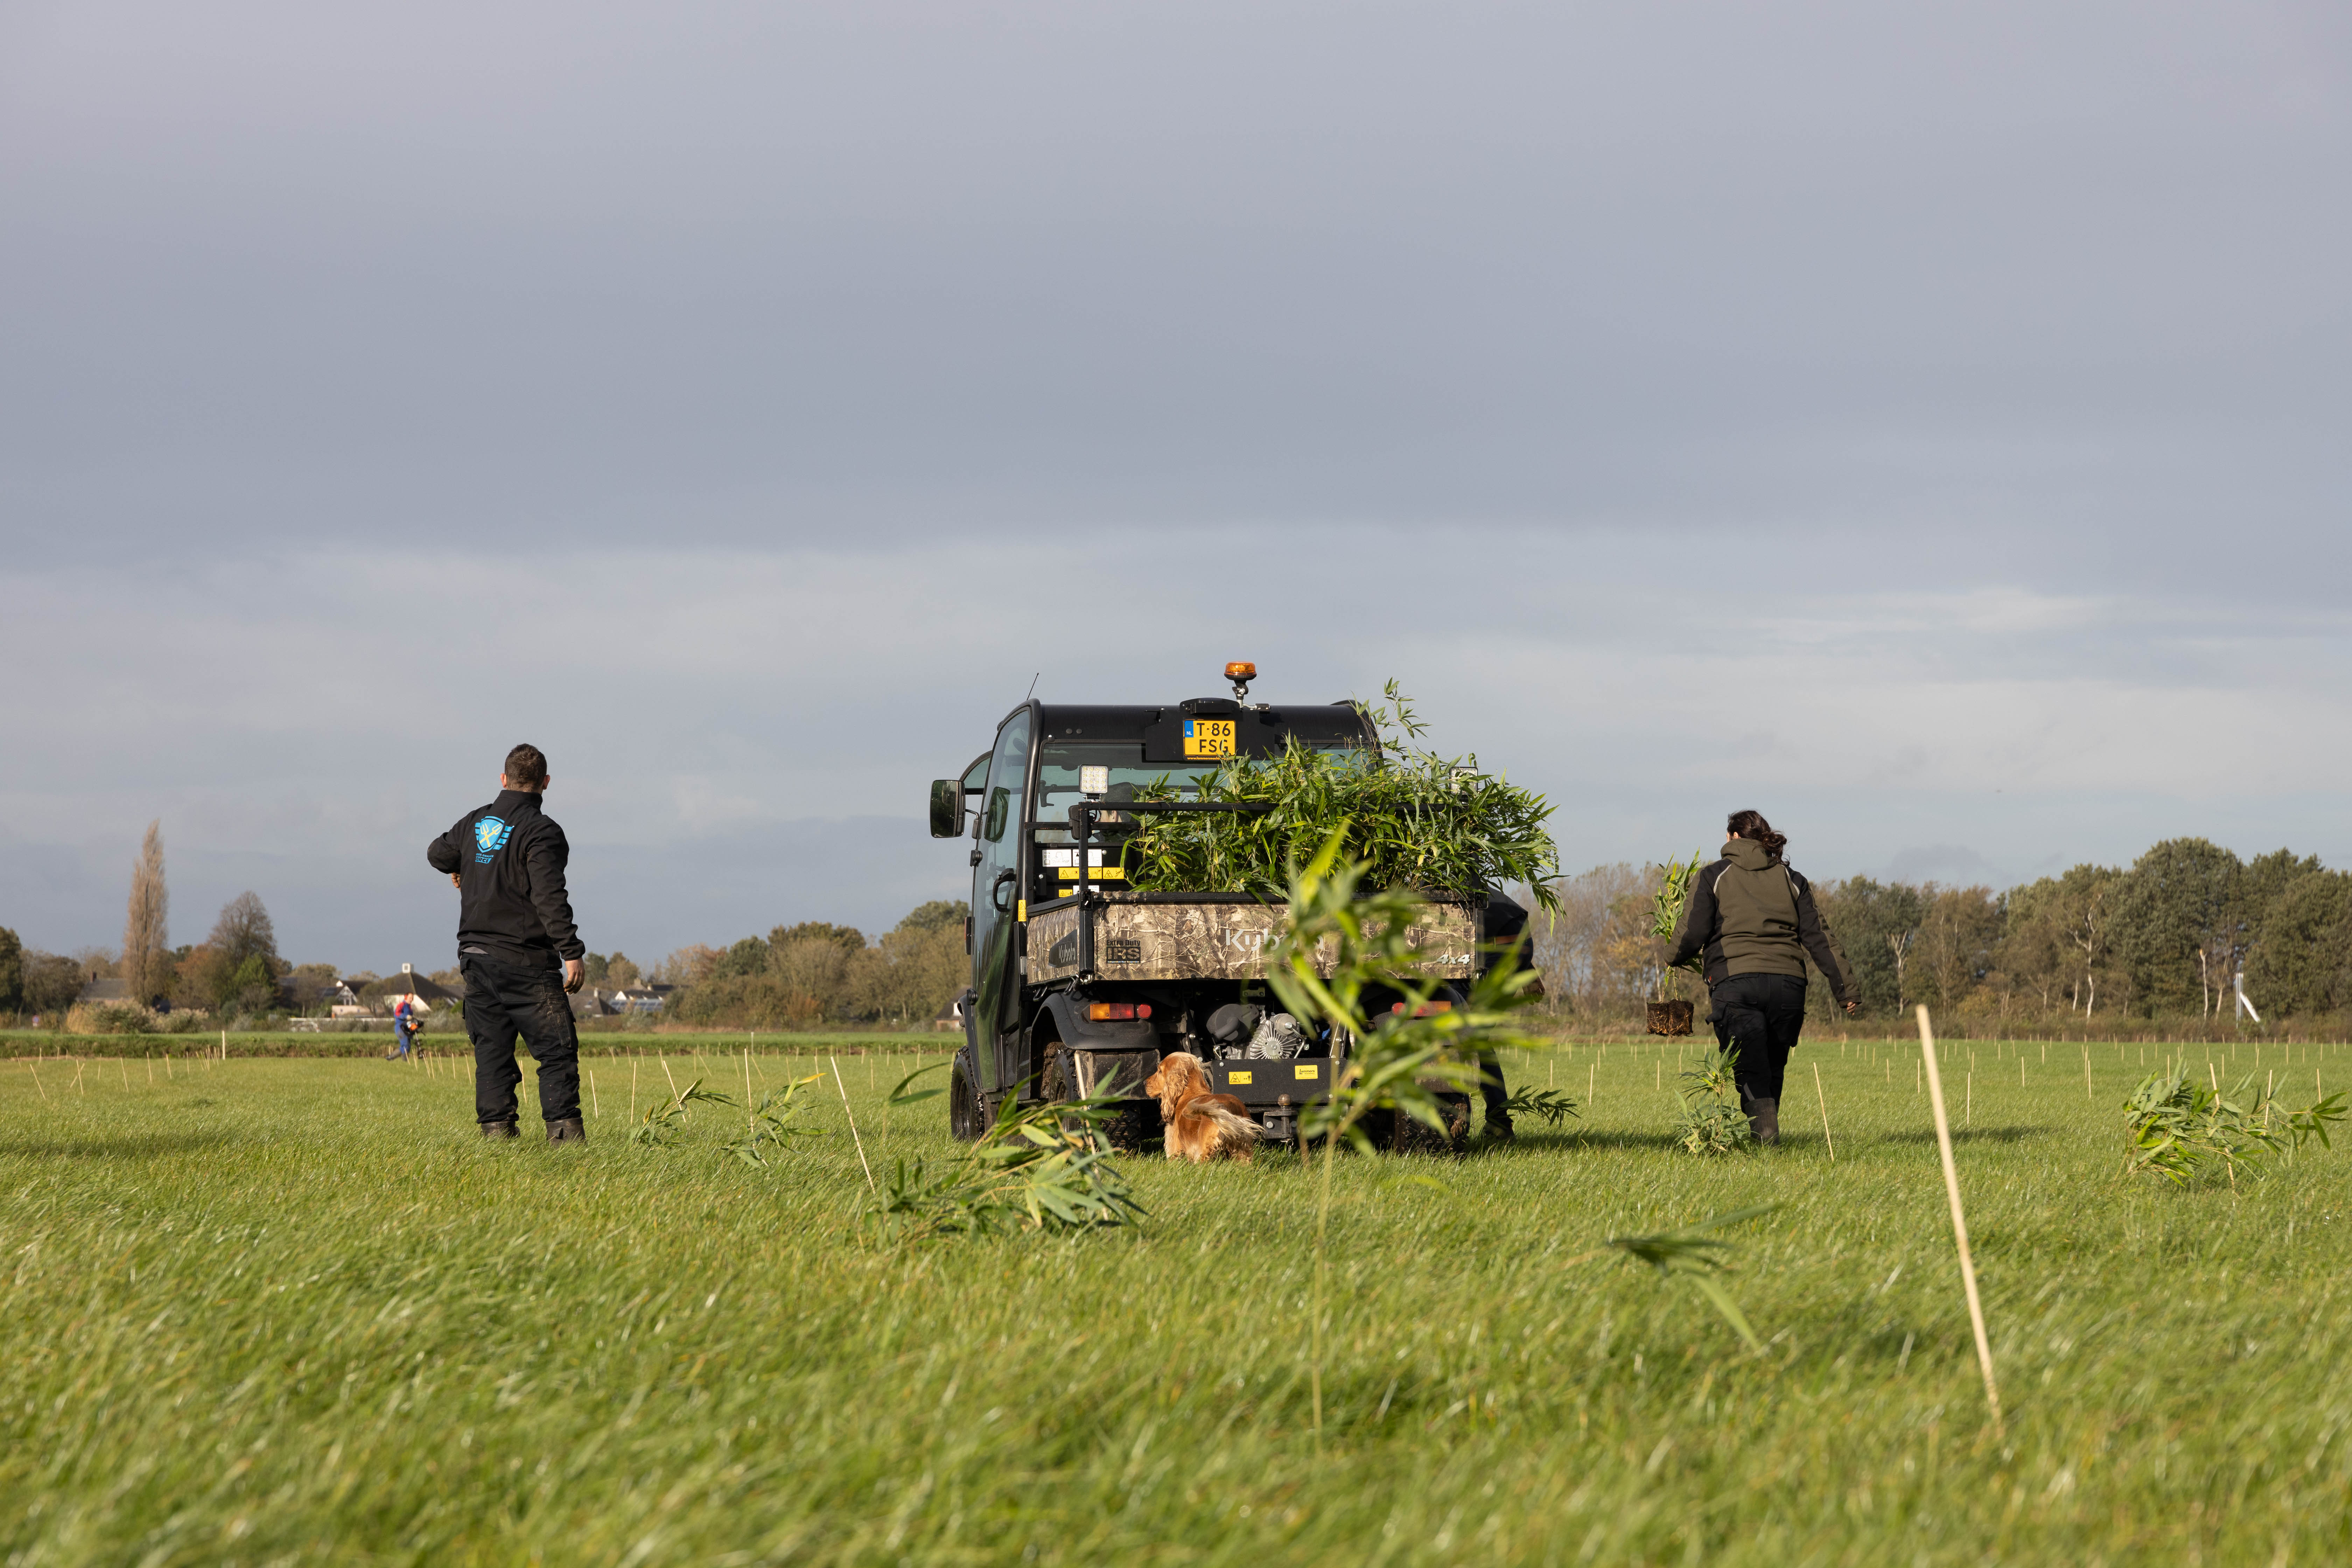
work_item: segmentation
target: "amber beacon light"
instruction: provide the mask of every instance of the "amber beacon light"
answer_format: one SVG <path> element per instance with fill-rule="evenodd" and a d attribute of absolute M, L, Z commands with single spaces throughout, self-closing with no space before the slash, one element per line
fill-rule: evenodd
<path fill-rule="evenodd" d="M 1256 678 L 1258 671 L 1254 662 L 1244 661 L 1233 661 L 1224 666 L 1224 674 L 1227 679 L 1233 683 L 1235 699 L 1246 699 L 1249 683 Z"/>

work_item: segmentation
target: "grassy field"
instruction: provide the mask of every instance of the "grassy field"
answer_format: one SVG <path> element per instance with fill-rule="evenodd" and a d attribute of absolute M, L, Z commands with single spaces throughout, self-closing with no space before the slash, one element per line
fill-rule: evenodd
<path fill-rule="evenodd" d="M 0 1363 L 0 1542 L 10 1563 L 2310 1563 L 2352 1557 L 2352 1152 L 2315 1152 L 2235 1192 L 2119 1183 L 2117 1105 L 2147 1050 L 2073 1047 L 1948 1047 L 1945 1071 L 2010 1429 L 1988 1434 L 1914 1046 L 1830 1042 L 1792 1066 L 1784 1151 L 1706 1163 L 1665 1146 L 1675 1048 L 1576 1047 L 1509 1070 L 1593 1099 L 1584 1122 L 1456 1160 L 1341 1160 L 1330 1237 L 1336 1285 L 1320 1448 L 1310 1430 L 1306 1363 L 1315 1184 L 1287 1155 L 1207 1170 L 1129 1163 L 1150 1218 L 1133 1232 L 902 1246 L 860 1231 L 866 1188 L 848 1138 L 826 1137 L 763 1172 L 722 1158 L 727 1113 L 701 1110 L 680 1147 L 625 1145 L 630 1062 L 599 1060 L 587 1147 L 478 1142 L 463 1071 L 352 1061 L 12 1063 L 0 1069 L 0 1214 L 9 1353 Z M 1769 1345 L 1752 1357 L 1690 1288 L 1623 1260 L 1571 1261 L 1604 1240 L 1769 1201 L 1783 1206 L 1738 1231 L 1737 1297 Z M 841 1063 L 869 1156 L 948 1155 L 940 1101 L 885 1118 L 886 1058 Z M 2267 1047 L 2263 1068 L 2352 1083 L 2352 1055 Z M 1837 1141 L 1832 1164 L 1815 1109 L 1816 1063 Z M 663 1078 L 650 1058 L 635 1065 L 641 1110 Z M 701 1070 L 740 1087 L 742 1059 L 710 1057 Z M 829 1081 L 819 1124 L 844 1127 Z"/>

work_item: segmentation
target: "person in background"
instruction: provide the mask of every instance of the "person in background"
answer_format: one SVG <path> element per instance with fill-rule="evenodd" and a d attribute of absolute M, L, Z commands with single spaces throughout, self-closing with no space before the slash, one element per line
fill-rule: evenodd
<path fill-rule="evenodd" d="M 586 950 L 574 923 L 565 885 L 569 847 L 561 827 L 541 811 L 542 795 L 551 783 L 542 752 L 523 743 L 510 750 L 499 778 L 500 793 L 493 802 L 468 814 L 428 846 L 427 860 L 462 892 L 457 951 L 465 984 L 464 1016 L 476 1054 L 477 1120 L 483 1137 L 516 1138 L 520 1071 L 514 1052 L 519 1037 L 538 1062 L 541 1108 L 550 1142 L 585 1140 L 580 1111 L 576 1029 L 568 996 L 584 984 Z"/>
<path fill-rule="evenodd" d="M 1788 840 L 1754 810 L 1742 810 L 1728 817 L 1724 858 L 1702 869 L 1691 888 L 1668 963 L 1678 966 L 1703 953 L 1716 1036 L 1724 1049 L 1737 1052 L 1735 1075 L 1742 1104 L 1759 1144 L 1780 1142 L 1778 1110 L 1787 1062 L 1801 1030 L 1807 993 L 1806 959 L 1809 953 L 1848 1015 L 1858 1011 L 1859 998 L 1853 971 L 1816 907 L 1810 883 L 1782 859 Z"/>
<path fill-rule="evenodd" d="M 411 996 L 403 995 L 394 1010 L 395 1049 L 386 1059 L 405 1058 L 411 1057 L 414 1027 L 414 1016 Z"/>

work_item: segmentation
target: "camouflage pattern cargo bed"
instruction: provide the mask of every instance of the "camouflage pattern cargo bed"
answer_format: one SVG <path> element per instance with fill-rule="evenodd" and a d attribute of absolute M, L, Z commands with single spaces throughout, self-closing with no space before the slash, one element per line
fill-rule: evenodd
<path fill-rule="evenodd" d="M 1286 910 L 1242 896 L 1140 893 L 1120 890 L 1089 896 L 1084 913 L 1093 923 L 1093 955 L 1097 977 L 1107 980 L 1246 980 L 1264 976 L 1266 941 L 1286 926 Z M 1078 973 L 1080 907 L 1072 897 L 1033 907 L 1028 910 L 1026 983 L 1033 985 L 1075 977 Z M 1430 958 L 1425 973 L 1437 978 L 1466 979 L 1472 976 L 1478 922 L 1478 910 L 1465 902 L 1431 901 L 1410 935 Z"/>

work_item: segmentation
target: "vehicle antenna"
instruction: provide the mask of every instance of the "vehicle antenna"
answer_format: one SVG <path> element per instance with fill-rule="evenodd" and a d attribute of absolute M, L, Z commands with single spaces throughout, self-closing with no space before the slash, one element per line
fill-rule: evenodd
<path fill-rule="evenodd" d="M 1031 686 L 1024 694 L 1024 702 L 1026 703 L 1034 694 L 1034 687 L 1043 671 L 1034 673 Z"/>

